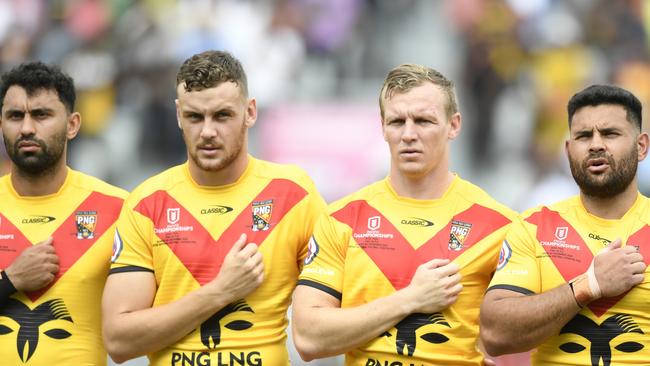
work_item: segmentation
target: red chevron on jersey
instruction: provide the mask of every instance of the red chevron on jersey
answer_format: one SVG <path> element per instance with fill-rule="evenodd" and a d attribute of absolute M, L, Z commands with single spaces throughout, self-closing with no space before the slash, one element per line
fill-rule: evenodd
<path fill-rule="evenodd" d="M 562 218 L 558 212 L 552 211 L 545 207 L 525 220 L 537 226 L 537 232 L 536 237 L 540 244 L 561 274 L 568 281 L 584 273 L 588 268 L 593 258 L 593 254 L 572 225 Z"/>
<path fill-rule="evenodd" d="M 491 209 L 475 204 L 465 211 L 458 214 L 440 231 L 416 250 L 394 226 L 376 209 L 363 200 L 359 200 L 351 202 L 338 211 L 332 214 L 335 219 L 349 226 L 353 231 L 353 236 L 355 240 L 364 250 L 391 283 L 397 291 L 409 284 L 418 266 L 434 258 L 445 258 L 453 260 L 474 244 L 510 222 L 506 217 Z M 472 226 L 463 239 L 461 249 L 450 250 L 449 243 L 453 225 L 458 225 L 461 223 Z M 401 258 L 397 262 L 394 258 Z"/>
<path fill-rule="evenodd" d="M 53 281 L 43 288 L 26 294 L 32 301 L 35 301 L 58 281 L 115 221 L 119 215 L 122 203 L 122 199 L 97 192 L 92 192 L 53 233 L 53 246 L 59 259 L 59 270 Z M 10 246 L 15 250 L 0 257 L 0 267 L 5 268 L 25 249 L 33 245 L 16 227 L 2 216 L 2 228 L 13 235 Z M 78 232 L 77 212 L 92 212 L 96 213 L 93 231 L 94 235 L 86 239 L 78 239 Z"/>
<path fill-rule="evenodd" d="M 20 230 L 16 227 L 4 216 L 0 213 L 0 268 L 5 269 L 9 266 L 22 251 L 32 245 L 30 241 L 24 236 Z"/>
<path fill-rule="evenodd" d="M 630 236 L 627 240 L 626 245 L 636 246 L 643 257 L 646 265 L 650 265 L 650 226 L 644 225 L 642 228 Z"/>
<path fill-rule="evenodd" d="M 587 271 L 594 256 L 584 241 L 573 227 L 556 212 L 543 207 L 541 211 L 537 212 L 525 220 L 537 226 L 537 239 L 548 255 L 560 273 L 567 282 Z M 602 298 L 587 305 L 596 316 L 600 317 L 628 293 L 626 292 L 615 297 L 607 298 Z M 629 246 L 636 242 L 643 243 L 650 237 L 650 228 L 646 226 L 634 234 L 628 239 Z M 650 254 L 650 250 L 639 244 L 642 255 L 644 250 Z"/>
<path fill-rule="evenodd" d="M 202 285 L 210 281 L 218 274 L 224 258 L 234 243 L 243 232 L 247 235 L 247 241 L 261 245 L 274 228 L 291 209 L 307 195 L 307 191 L 292 181 L 284 179 L 273 179 L 246 207 L 216 241 L 212 237 L 209 231 L 205 229 L 193 215 L 189 212 L 177 201 L 165 191 L 157 191 L 143 199 L 138 203 L 134 210 L 151 219 L 154 225 L 154 230 L 160 241 L 169 247 L 198 282 Z M 268 216 L 270 221 L 267 230 L 253 231 L 253 213 L 251 208 L 259 202 L 273 201 L 272 215 Z"/>

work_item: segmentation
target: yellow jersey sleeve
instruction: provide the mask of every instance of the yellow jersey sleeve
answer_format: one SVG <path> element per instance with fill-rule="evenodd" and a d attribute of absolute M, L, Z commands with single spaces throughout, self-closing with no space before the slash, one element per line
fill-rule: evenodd
<path fill-rule="evenodd" d="M 317 222 L 308 246 L 308 253 L 304 261 L 305 266 L 302 270 L 298 284 L 310 286 L 321 290 L 341 300 L 344 278 L 345 255 L 351 233 L 351 229 L 347 226 L 339 222 L 330 215 L 321 215 Z"/>
<path fill-rule="evenodd" d="M 304 187 L 307 192 L 307 196 L 299 203 L 295 209 L 298 211 L 296 217 L 303 217 L 303 225 L 297 225 L 297 226 L 301 232 L 302 237 L 307 238 L 301 243 L 296 243 L 300 246 L 297 248 L 298 258 L 298 267 L 301 271 L 309 252 L 308 243 L 313 232 L 318 218 L 326 212 L 326 206 L 325 202 L 313 183 L 308 177 L 305 178 L 308 180 Z"/>
<path fill-rule="evenodd" d="M 113 246 L 113 254 L 111 260 L 111 269 L 110 273 L 116 273 L 128 271 L 146 270 L 153 271 L 154 267 L 150 243 L 152 242 L 151 234 L 153 231 L 153 225 L 152 221 L 134 209 L 132 199 L 138 197 L 132 197 L 124 204 L 117 223 Z"/>
<path fill-rule="evenodd" d="M 488 290 L 497 289 L 505 289 L 526 294 L 539 293 L 541 290 L 541 279 L 536 256 L 536 250 L 537 244 L 535 238 L 531 236 L 526 226 L 529 225 L 519 218 L 510 225 L 500 251 L 497 268 Z"/>

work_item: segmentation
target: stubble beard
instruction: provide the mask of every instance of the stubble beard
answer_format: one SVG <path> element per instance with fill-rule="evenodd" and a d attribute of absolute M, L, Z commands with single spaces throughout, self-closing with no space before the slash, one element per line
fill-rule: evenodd
<path fill-rule="evenodd" d="M 190 153 L 190 157 L 197 167 L 206 172 L 218 172 L 230 166 L 240 155 L 243 147 L 245 136 L 246 127 L 245 123 L 242 123 L 242 128 L 240 129 L 240 133 L 235 140 L 235 142 L 231 149 L 227 150 L 224 150 L 224 156 L 216 159 L 202 159 L 196 150 Z"/>

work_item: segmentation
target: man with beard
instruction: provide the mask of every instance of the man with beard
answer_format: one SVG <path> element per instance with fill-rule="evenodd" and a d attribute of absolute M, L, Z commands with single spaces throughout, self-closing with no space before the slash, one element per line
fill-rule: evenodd
<path fill-rule="evenodd" d="M 566 142 L 566 151 L 573 176 L 580 189 L 579 195 L 557 203 L 527 211 L 511 227 L 502 246 L 499 265 L 481 307 L 481 337 L 488 352 L 494 355 L 519 352 L 537 348 L 532 357 L 533 365 L 575 365 L 650 364 L 650 339 L 646 334 L 650 329 L 650 316 L 647 310 L 649 290 L 646 274 L 647 262 L 650 258 L 650 200 L 638 192 L 636 174 L 638 164 L 648 153 L 648 134 L 642 131 L 642 107 L 638 99 L 629 92 L 614 86 L 596 85 L 587 88 L 573 96 L 568 104 L 570 136 Z"/>
<path fill-rule="evenodd" d="M 81 116 L 74 111 L 75 95 L 73 80 L 55 67 L 36 62 L 23 64 L 2 75 L 0 82 L 0 124 L 6 149 L 12 162 L 10 173 L 0 179 L 0 268 L 5 270 L 0 272 L 0 360 L 6 365 L 59 365 L 82 364 L 105 365 L 107 358 L 102 345 L 100 307 L 102 290 L 108 271 L 114 228 L 126 192 L 94 178 L 73 170 L 66 166 L 67 141 L 76 136 L 81 125 Z"/>
<path fill-rule="evenodd" d="M 286 314 L 315 219 L 324 209 L 324 203 L 308 176 L 300 169 L 259 160 L 248 155 L 248 130 L 257 121 L 256 101 L 248 96 L 246 75 L 238 60 L 226 52 L 206 51 L 185 60 L 177 76 L 177 118 L 188 152 L 188 162 L 172 168 L 144 182 L 128 197 L 117 226 L 112 267 L 104 295 L 104 340 L 110 355 L 116 362 L 147 354 L 151 365 L 287 365 L 286 336 Z"/>

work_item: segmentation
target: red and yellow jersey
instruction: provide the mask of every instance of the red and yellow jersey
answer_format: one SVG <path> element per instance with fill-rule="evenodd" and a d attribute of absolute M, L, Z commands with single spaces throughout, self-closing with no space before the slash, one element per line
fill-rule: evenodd
<path fill-rule="evenodd" d="M 463 290 L 456 303 L 441 312 L 430 314 L 412 314 L 378 338 L 346 354 L 346 365 L 479 365 L 482 358 L 475 345 L 478 334 L 478 316 L 480 301 L 496 266 L 498 253 L 507 225 L 514 216 L 514 212 L 498 203 L 473 184 L 456 177 L 442 198 L 434 200 L 418 200 L 399 197 L 393 190 L 388 179 L 377 182 L 331 205 L 330 216 L 322 216 L 317 223 L 299 283 L 322 290 L 341 300 L 341 307 L 355 307 L 389 295 L 409 284 L 418 266 L 434 258 L 449 258 L 461 267 Z"/>
<path fill-rule="evenodd" d="M 182 360 L 195 360 L 196 364 L 231 365 L 288 365 L 288 354 L 286 350 L 286 314 L 316 218 L 325 211 L 325 204 L 307 175 L 300 169 L 249 158 L 248 167 L 238 181 L 230 185 L 211 187 L 197 185 L 190 176 L 187 163 L 170 169 L 148 180 L 135 190 L 127 200 L 118 223 L 118 231 L 111 273 L 136 270 L 145 270 L 154 272 L 157 286 L 153 307 L 174 301 L 212 280 L 218 273 L 224 257 L 242 233 L 247 233 L 247 240 L 258 245 L 264 260 L 264 280 L 261 286 L 240 302 L 231 304 L 215 314 L 192 333 L 167 348 L 148 355 L 152 365 L 169 365 Z"/>
<path fill-rule="evenodd" d="M 650 264 L 650 200 L 639 194 L 634 204 L 622 218 L 617 220 L 602 219 L 588 213 L 582 204 L 580 197 L 576 196 L 547 207 L 540 207 L 526 212 L 510 227 L 502 248 L 498 269 L 490 285 L 490 289 L 498 288 L 516 291 L 527 295 L 545 292 L 568 282 L 587 270 L 594 256 L 610 242 L 620 238 L 624 245 L 633 245 L 638 247 L 646 262 Z M 586 306 L 554 336 L 542 343 L 532 355 L 533 365 L 632 365 L 650 364 L 650 315 L 648 308 L 650 293 L 650 284 L 646 269 L 646 279 L 626 293 L 615 298 L 604 298 Z"/>
<path fill-rule="evenodd" d="M 127 193 L 100 180 L 69 169 L 65 182 L 56 194 L 36 197 L 20 197 L 14 189 L 9 175 L 0 178 L 0 268 L 7 268 L 23 250 L 52 236 L 54 247 L 60 261 L 60 269 L 54 280 L 46 287 L 34 292 L 13 294 L 0 309 L 0 363 L 4 365 L 106 365 L 107 357 L 101 338 L 101 298 L 110 263 L 111 247 L 115 230 L 114 226 Z"/>

